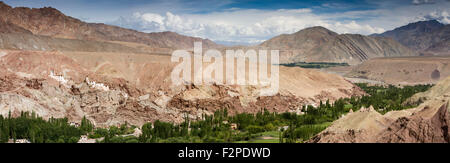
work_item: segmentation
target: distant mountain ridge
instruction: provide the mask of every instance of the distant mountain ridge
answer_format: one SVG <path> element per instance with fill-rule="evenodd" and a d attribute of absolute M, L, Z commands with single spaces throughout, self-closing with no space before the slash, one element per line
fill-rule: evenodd
<path fill-rule="evenodd" d="M 138 53 L 150 51 L 150 52 L 168 54 L 173 50 L 180 49 L 192 49 L 194 41 L 203 41 L 203 48 L 218 48 L 222 49 L 225 47 L 207 39 L 185 36 L 172 32 L 145 33 L 129 29 L 97 23 L 88 23 L 65 15 L 56 9 L 48 7 L 38 9 L 34 8 L 19 7 L 13 8 L 0 1 L 0 33 L 4 33 L 0 39 L 3 40 L 0 47 L 6 48 L 30 50 L 39 50 L 43 49 L 60 50 L 88 49 L 87 51 L 102 51 L 123 52 L 129 51 Z M 246 46 L 242 49 L 254 48 L 263 49 L 280 50 L 280 63 L 307 62 L 332 62 L 339 63 L 358 64 L 373 57 L 385 57 L 414 56 L 419 54 L 391 39 L 382 37 L 372 37 L 355 34 L 338 34 L 323 27 L 311 27 L 299 31 L 293 34 L 285 34 L 277 36 L 258 45 L 254 46 Z M 21 37 L 11 36 L 11 33 L 20 33 L 27 34 L 22 38 L 31 38 L 26 40 L 37 40 L 35 41 L 28 41 L 23 45 Z M 88 44 L 79 41 L 81 40 L 94 41 L 100 42 L 99 43 L 92 42 Z M 123 47 L 117 47 L 112 50 L 106 49 L 115 45 L 120 45 Z M 51 38 L 64 39 L 66 40 L 52 40 L 48 41 Z M 93 43 L 97 44 L 94 46 L 90 45 Z M 69 40 L 79 40 L 74 42 Z M 8 42 L 14 42 L 9 45 Z"/>
<path fill-rule="evenodd" d="M 3 22 L 3 25 L 7 24 L 16 26 L 26 30 L 36 35 L 50 36 L 50 37 L 71 39 L 105 41 L 117 41 L 138 43 L 147 45 L 151 47 L 181 49 L 192 48 L 194 41 L 203 41 L 203 47 L 210 48 L 220 46 L 210 40 L 194 37 L 185 36 L 172 32 L 146 33 L 114 26 L 104 24 L 92 23 L 87 23 L 65 15 L 57 9 L 49 7 L 39 8 L 40 9 L 33 8 L 19 7 L 13 8 L 0 1 L 0 22 Z"/>
<path fill-rule="evenodd" d="M 358 64 L 371 58 L 378 57 L 412 56 L 414 56 L 418 54 L 392 39 L 380 37 L 372 37 L 355 34 L 338 34 L 323 27 L 318 26 L 304 29 L 292 34 L 286 34 L 280 35 L 266 41 L 259 45 L 260 48 L 267 49 L 280 49 L 280 62 L 284 63 L 301 62 L 333 62 L 354 64 Z"/>
<path fill-rule="evenodd" d="M 439 22 L 435 20 L 431 20 L 427 21 L 421 21 L 413 23 L 379 34 L 373 34 L 372 36 L 388 37 L 393 39 L 412 49 L 416 50 L 425 54 L 429 53 L 434 54 L 442 54 L 446 55 L 450 53 L 448 46 L 450 43 L 450 25 L 446 25 Z"/>

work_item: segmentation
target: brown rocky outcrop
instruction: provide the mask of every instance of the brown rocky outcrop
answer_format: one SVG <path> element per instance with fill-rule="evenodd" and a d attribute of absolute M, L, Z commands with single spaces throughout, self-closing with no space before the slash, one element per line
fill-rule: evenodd
<path fill-rule="evenodd" d="M 450 82 L 450 78 L 439 82 L 436 86 L 425 92 L 417 94 L 410 99 L 408 103 L 412 103 L 424 100 L 423 103 L 416 108 L 398 111 L 392 111 L 382 115 L 372 109 L 362 109 L 356 112 L 349 113 L 335 122 L 328 128 L 312 138 L 307 142 L 314 143 L 364 143 L 368 142 L 391 143 L 449 143 L 450 141 L 448 128 L 450 124 L 450 94 L 449 90 Z"/>
<path fill-rule="evenodd" d="M 342 97 L 358 96 L 364 94 L 362 90 L 337 75 L 329 75 L 318 71 L 295 68 L 280 67 L 280 93 L 273 96 L 259 96 L 258 91 L 261 89 L 257 86 L 200 85 L 192 85 L 176 87 L 171 86 L 169 78 L 173 64 L 169 62 L 170 57 L 157 55 L 92 53 L 82 54 L 78 53 L 70 54 L 55 52 L 8 51 L 1 51 L 0 66 L 0 114 L 7 115 L 11 110 L 14 115 L 20 115 L 21 111 L 33 112 L 45 118 L 54 117 L 68 117 L 70 121 L 79 121 L 84 115 L 98 126 L 105 126 L 121 124 L 126 122 L 138 126 L 144 123 L 159 120 L 174 122 L 182 122 L 186 114 L 192 119 L 198 119 L 204 114 L 210 114 L 219 109 L 228 108 L 230 114 L 247 112 L 248 113 L 255 113 L 265 109 L 275 112 L 298 111 L 302 105 L 318 103 L 322 100 L 330 99 L 331 101 Z"/>
<path fill-rule="evenodd" d="M 450 143 L 449 131 L 450 119 L 449 111 L 450 107 L 446 103 L 437 109 L 434 109 L 430 107 L 427 107 L 420 111 L 410 117 L 402 117 L 398 119 L 390 125 L 387 129 L 383 131 L 379 134 L 377 142 L 398 143 Z M 430 116 L 425 116 L 422 114 L 427 114 Z M 434 112 L 432 113 L 425 113 L 427 112 Z"/>

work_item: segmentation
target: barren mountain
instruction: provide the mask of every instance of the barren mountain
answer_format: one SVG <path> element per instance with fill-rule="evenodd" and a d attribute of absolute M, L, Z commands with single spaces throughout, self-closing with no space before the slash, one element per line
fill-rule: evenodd
<path fill-rule="evenodd" d="M 442 24 L 435 20 L 430 20 L 428 21 L 421 21 L 409 24 L 381 34 L 373 34 L 376 36 L 388 37 L 398 41 L 404 45 L 409 47 L 412 49 L 417 50 L 421 52 L 425 55 L 429 53 L 436 54 L 443 54 L 448 55 L 450 52 L 447 45 L 450 38 L 450 25 L 446 25 Z"/>
<path fill-rule="evenodd" d="M 259 45 L 260 48 L 275 49 L 280 50 L 280 60 L 282 63 L 303 62 L 333 62 L 354 64 L 358 64 L 371 58 L 378 57 L 411 56 L 416 55 L 416 53 L 406 47 L 391 39 L 379 37 L 371 37 L 354 34 L 338 34 L 322 27 L 313 27 L 304 29 L 293 34 L 286 34 L 275 37 Z"/>
<path fill-rule="evenodd" d="M 392 111 L 382 115 L 377 112 L 372 108 L 366 109 L 364 108 L 356 112 L 349 113 L 335 122 L 328 128 L 311 139 L 309 142 L 321 143 L 344 142 L 370 142 L 395 143 L 399 142 L 404 143 L 450 143 L 449 131 L 450 119 L 450 89 L 450 77 L 438 83 L 438 84 L 426 92 L 417 94 L 411 98 L 409 102 L 418 103 L 427 100 L 416 108 L 399 111 Z"/>
<path fill-rule="evenodd" d="M 437 43 L 432 45 L 425 50 L 424 54 L 442 55 L 450 55 L 450 37 Z M 450 32 L 449 30 L 448 32 Z"/>
<path fill-rule="evenodd" d="M 97 52 L 114 52 L 137 53 L 146 53 L 151 52 L 144 49 L 142 49 L 116 43 L 98 41 L 88 40 L 67 39 L 63 38 L 54 38 L 47 36 L 43 36 L 13 32 L 7 33 L 0 33 L 0 49 L 23 50 L 48 51 L 74 51 Z M 18 28 L 10 28 L 10 30 Z M 150 50 L 156 50 L 155 48 Z"/>
<path fill-rule="evenodd" d="M 109 41 L 118 41 L 138 43 L 147 45 L 154 48 L 187 49 L 192 47 L 194 41 L 202 41 L 205 48 L 210 48 L 220 46 L 209 40 L 193 37 L 184 36 L 173 32 L 147 33 L 140 32 L 133 30 L 103 24 L 91 23 L 87 23 L 65 15 L 56 9 L 50 7 L 40 8 L 39 9 L 33 8 L 33 9 L 22 7 L 13 8 L 0 1 L 0 21 L 6 22 L 8 24 L 13 24 L 29 31 L 36 35 L 48 36 L 60 38 L 86 40 Z"/>
<path fill-rule="evenodd" d="M 450 57 L 446 56 L 432 56 L 428 57 L 422 56 L 418 56 L 416 57 L 405 57 L 383 58 L 374 58 L 364 62 L 361 64 L 353 67 L 351 71 L 345 75 L 346 77 L 367 79 L 384 82 L 384 83 L 391 84 L 411 85 L 418 84 L 432 84 L 436 83 L 440 80 L 450 76 Z"/>
<path fill-rule="evenodd" d="M 138 53 L 149 53 L 166 54 L 170 54 L 172 49 L 168 48 L 164 48 L 152 47 L 148 45 L 136 43 L 116 41 L 86 40 L 73 39 L 47 36 L 43 35 L 35 34 L 28 30 L 10 22 L 10 21 L 1 19 L 0 22 L 0 48 L 4 49 L 19 50 L 28 50 L 51 51 L 75 51 L 98 52 L 107 52 Z M 177 34 L 174 35 L 178 36 Z"/>
<path fill-rule="evenodd" d="M 14 33 L 27 34 L 31 34 L 31 32 L 27 30 L 15 25 L 10 23 L 11 22 L 6 22 L 2 20 L 0 20 L 0 33 L 4 34 L 5 33 Z"/>

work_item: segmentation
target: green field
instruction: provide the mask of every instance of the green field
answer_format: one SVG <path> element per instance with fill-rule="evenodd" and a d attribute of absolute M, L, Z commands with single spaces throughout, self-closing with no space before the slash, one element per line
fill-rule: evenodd
<path fill-rule="evenodd" d="M 257 137 L 257 138 L 246 141 L 237 141 L 234 143 L 279 143 L 279 137 L 281 133 L 280 131 L 267 131 L 259 134 L 262 136 Z M 270 137 L 272 139 L 263 139 L 263 137 L 267 137 L 268 138 Z"/>
<path fill-rule="evenodd" d="M 346 63 L 341 63 L 317 62 L 297 62 L 295 63 L 281 64 L 279 65 L 290 67 L 295 67 L 310 68 L 317 69 L 333 67 L 342 66 L 350 66 Z"/>

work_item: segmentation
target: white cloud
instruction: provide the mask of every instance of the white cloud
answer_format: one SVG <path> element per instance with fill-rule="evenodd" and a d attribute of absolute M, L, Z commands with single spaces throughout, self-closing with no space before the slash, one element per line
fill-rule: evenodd
<path fill-rule="evenodd" d="M 436 2 L 433 0 L 413 0 L 412 3 L 412 4 L 417 5 L 428 4 L 432 4 Z"/>
<path fill-rule="evenodd" d="M 400 5 L 384 3 L 385 7 L 368 10 L 357 10 L 335 13 L 316 13 L 314 7 L 310 8 L 267 10 L 232 8 L 213 12 L 197 14 L 175 14 L 171 12 L 160 14 L 150 12 L 142 13 L 136 13 L 130 18 L 122 18 L 112 24 L 147 32 L 171 31 L 186 35 L 199 37 L 208 38 L 217 42 L 230 42 L 254 44 L 278 35 L 283 34 L 293 33 L 305 28 L 315 26 L 322 26 L 338 33 L 351 33 L 368 35 L 369 34 L 378 33 L 421 20 L 436 19 L 443 23 L 449 24 L 450 3 L 449 0 L 419 0 L 407 5 Z M 337 6 L 337 4 L 328 4 L 324 6 Z M 412 5 L 422 3 L 429 5 Z"/>
<path fill-rule="evenodd" d="M 450 24 L 450 16 L 448 12 L 446 11 L 434 11 L 424 15 L 418 16 L 417 19 L 420 20 L 437 20 L 441 22 L 442 23 L 446 24 Z"/>
<path fill-rule="evenodd" d="M 154 23 L 152 22 L 157 23 L 161 25 L 164 25 L 164 22 L 163 22 L 165 18 L 163 16 L 156 14 L 151 13 L 147 13 L 142 15 L 139 13 L 135 13 L 134 15 L 136 18 L 140 18 L 146 21 L 147 22 L 152 23 Z"/>
<path fill-rule="evenodd" d="M 326 17 L 314 14 L 310 8 L 292 9 L 268 10 L 244 9 L 233 8 L 222 12 L 214 12 L 206 14 L 188 14 L 178 15 L 168 12 L 164 15 L 160 15 L 155 13 L 135 13 L 132 19 L 119 19 L 115 24 L 147 32 L 173 31 L 179 33 L 187 35 L 208 38 L 215 41 L 230 42 L 233 40 L 236 42 L 245 42 L 250 44 L 254 44 L 280 34 L 293 33 L 305 28 L 315 26 L 322 26 L 339 33 L 352 33 L 369 34 L 377 32 L 384 32 L 383 28 L 375 27 L 365 24 L 360 24 L 355 21 L 342 22 L 333 20 L 328 20 Z"/>
<path fill-rule="evenodd" d="M 150 13 L 140 14 L 142 13 L 134 13 L 133 16 L 133 20 L 136 20 L 141 22 L 140 26 L 142 26 L 141 28 L 145 29 L 145 30 L 149 29 L 152 30 L 156 29 L 161 30 L 165 30 L 165 17 L 162 16 L 158 14 Z M 133 23 L 132 21 L 131 23 Z"/>
<path fill-rule="evenodd" d="M 426 5 L 415 5 L 411 4 L 405 5 L 399 5 L 394 2 L 388 3 L 383 1 L 383 7 L 377 9 L 369 10 L 365 10 L 342 12 L 338 14 L 322 14 L 321 16 L 327 17 L 334 20 L 347 19 L 356 21 L 357 24 L 364 25 L 368 25 L 373 28 L 377 31 L 377 27 L 378 28 L 386 30 L 391 30 L 398 27 L 411 23 L 423 20 L 427 20 L 436 19 L 442 23 L 446 24 L 450 23 L 448 20 L 449 18 L 446 14 L 450 13 L 450 0 L 435 0 L 435 3 L 431 3 Z M 360 32 L 364 33 L 363 31 Z"/>
<path fill-rule="evenodd" d="M 362 25 L 358 24 L 354 21 L 349 22 L 351 23 L 344 24 L 337 22 L 335 23 L 333 28 L 338 30 L 335 32 L 342 33 L 369 33 L 367 34 L 376 33 L 381 33 L 385 31 L 385 29 L 377 27 L 373 27 L 369 25 Z"/>

